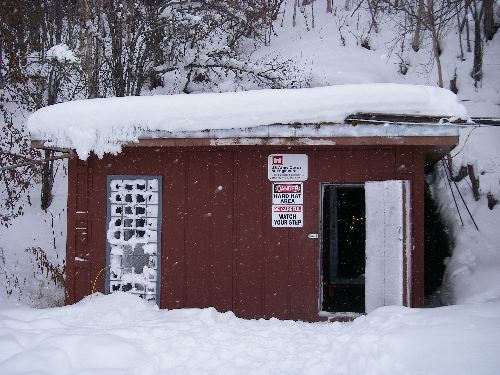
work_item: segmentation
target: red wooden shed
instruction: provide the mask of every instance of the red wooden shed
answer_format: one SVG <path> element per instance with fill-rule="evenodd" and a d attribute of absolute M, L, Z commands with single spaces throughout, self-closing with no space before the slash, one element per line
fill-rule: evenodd
<path fill-rule="evenodd" d="M 263 122 L 256 126 L 246 126 L 245 118 L 232 117 L 233 127 L 177 130 L 143 128 L 110 152 L 94 147 L 69 160 L 68 191 L 67 262 L 66 303 L 73 303 L 90 294 L 94 283 L 99 292 L 125 291 L 155 302 L 162 308 L 200 308 L 212 306 L 221 311 L 232 311 L 241 318 L 272 318 L 317 321 L 329 316 L 365 313 L 381 306 L 394 304 L 419 307 L 423 305 L 423 258 L 424 166 L 441 158 L 458 143 L 458 131 L 454 124 L 437 124 L 442 117 L 451 117 L 449 112 L 383 116 L 383 105 L 377 115 L 354 113 L 337 122 L 325 115 L 325 121 Z M 30 118 L 33 142 L 36 147 L 78 151 L 79 144 L 70 145 L 53 131 L 53 136 L 34 127 L 44 119 L 40 115 Z M 77 123 L 92 114 L 74 115 Z M 54 112 L 44 115 L 55 122 Z M 210 94 L 215 101 L 222 94 Z"/>

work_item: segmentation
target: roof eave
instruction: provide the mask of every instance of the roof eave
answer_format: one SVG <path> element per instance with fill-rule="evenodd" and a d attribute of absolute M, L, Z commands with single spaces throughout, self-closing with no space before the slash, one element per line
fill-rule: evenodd
<path fill-rule="evenodd" d="M 221 129 L 209 129 L 201 131 L 186 131 L 178 132 L 156 131 L 145 131 L 141 133 L 137 142 L 125 142 L 122 147 L 154 147 L 223 146 L 265 145 L 270 146 L 306 146 L 365 147 L 414 146 L 423 147 L 434 155 L 444 155 L 458 144 L 458 126 L 451 124 L 423 124 L 407 123 L 399 124 L 389 123 L 367 124 L 310 124 L 270 125 L 247 128 Z M 60 151 L 67 151 L 67 149 L 48 146 L 53 142 L 46 142 L 35 137 L 32 141 L 32 147 L 50 149 Z"/>

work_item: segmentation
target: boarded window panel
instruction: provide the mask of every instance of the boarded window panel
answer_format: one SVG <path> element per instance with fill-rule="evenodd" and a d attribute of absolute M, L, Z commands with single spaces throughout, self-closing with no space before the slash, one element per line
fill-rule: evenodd
<path fill-rule="evenodd" d="M 409 214 L 407 207 L 409 181 L 392 180 L 378 182 L 366 182 L 365 187 L 366 211 L 366 269 L 365 273 L 366 281 L 365 297 L 367 313 L 379 307 L 389 305 L 403 305 L 404 271 L 404 257 L 409 235 L 404 231 L 408 232 L 407 218 Z"/>
<path fill-rule="evenodd" d="M 117 291 L 123 291 L 138 295 L 144 299 L 159 302 L 160 273 L 158 260 L 160 256 L 160 243 L 159 239 L 161 226 L 161 205 L 161 177 L 154 177 L 108 176 L 108 185 L 107 248 L 107 261 L 106 292 L 111 293 Z"/>

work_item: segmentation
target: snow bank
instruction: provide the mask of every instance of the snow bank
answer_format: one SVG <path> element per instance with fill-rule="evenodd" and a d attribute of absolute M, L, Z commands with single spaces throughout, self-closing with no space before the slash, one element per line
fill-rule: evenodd
<path fill-rule="evenodd" d="M 137 142 L 144 131 L 196 131 L 210 129 L 248 128 L 262 125 L 304 123 L 342 122 L 346 116 L 360 112 L 404 114 L 467 118 L 467 113 L 454 94 L 447 90 L 434 87 L 392 84 L 354 84 L 294 90 L 261 90 L 229 93 L 113 98 L 105 98 L 68 102 L 42 108 L 28 118 L 28 127 L 33 139 L 48 141 L 47 145 L 75 149 L 81 159 L 86 159 L 92 151 L 101 156 L 105 153 L 118 153 L 125 142 Z"/>
<path fill-rule="evenodd" d="M 351 323 L 311 323 L 271 320 L 244 320 L 236 318 L 232 313 L 219 313 L 213 309 L 160 310 L 155 306 L 127 293 L 116 293 L 106 296 L 100 295 L 89 297 L 76 305 L 43 310 L 37 310 L 24 307 L 0 306 L 0 374 L 36 373 L 41 374 L 156 374 L 160 373 L 177 374 L 368 374 L 497 374 L 500 367 L 500 341 L 497 334 L 500 330 L 500 303 L 446 307 L 426 310 L 397 307 L 384 307 Z"/>
<path fill-rule="evenodd" d="M 460 143 L 452 153 L 453 159 L 453 171 L 456 176 L 461 166 L 473 165 L 480 183 L 480 198 L 477 202 L 473 196 L 469 177 L 463 178 L 457 185 L 469 208 L 479 228 L 479 232 L 475 227 L 452 182 L 452 186 L 464 224 L 462 227 L 458 214 L 442 164 L 438 165 L 436 181 L 433 185 L 433 193 L 439 203 L 439 208 L 445 220 L 453 241 L 453 253 L 447 264 L 443 285 L 442 296 L 445 303 L 474 303 L 492 300 L 500 300 L 500 204 L 495 205 L 491 211 L 488 207 L 487 197 L 488 193 L 500 201 L 500 150 L 498 146 L 500 138 L 500 127 L 467 127 L 460 130 Z"/>

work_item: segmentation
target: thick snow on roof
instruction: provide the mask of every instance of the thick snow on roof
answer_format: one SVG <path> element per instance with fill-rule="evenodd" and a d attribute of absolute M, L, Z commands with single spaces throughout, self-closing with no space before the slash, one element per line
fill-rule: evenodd
<path fill-rule="evenodd" d="M 119 152 L 124 143 L 137 141 L 143 132 L 160 131 L 196 131 L 210 129 L 248 128 L 263 125 L 279 124 L 343 122 L 348 115 L 362 112 L 436 116 L 468 118 L 466 111 L 452 92 L 436 87 L 393 84 L 353 84 L 317 88 L 255 91 L 187 95 L 153 96 L 91 99 L 63 103 L 43 108 L 31 115 L 28 120 L 28 127 L 33 139 L 45 140 L 47 145 L 75 149 L 80 157 L 86 159 L 91 151 L 99 155 Z"/>

